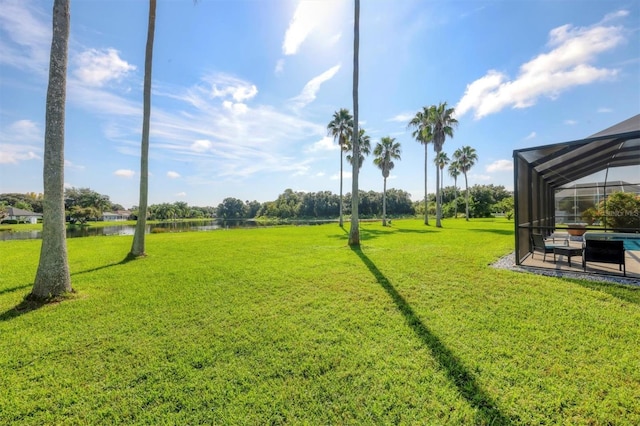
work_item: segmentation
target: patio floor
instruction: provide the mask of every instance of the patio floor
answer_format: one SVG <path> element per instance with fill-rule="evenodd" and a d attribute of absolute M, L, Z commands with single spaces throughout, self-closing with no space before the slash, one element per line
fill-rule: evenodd
<path fill-rule="evenodd" d="M 530 253 L 520 265 L 527 268 L 540 268 L 559 271 L 557 272 L 585 273 L 582 264 L 582 256 L 571 256 L 571 266 L 570 267 L 567 256 L 561 255 L 557 255 L 554 263 L 554 254 L 547 254 L 544 262 L 542 253 L 536 253 L 532 256 Z M 636 281 L 640 281 L 640 251 L 625 250 L 626 277 L 631 280 Z M 623 273 L 616 264 L 612 264 L 592 262 L 587 263 L 586 273 L 590 275 L 606 275 L 610 276 L 623 277 Z M 569 240 L 569 247 L 581 248 L 583 243 L 581 237 L 571 237 Z M 555 237 L 555 242 L 557 243 L 567 237 L 561 234 L 556 234 L 550 238 Z"/>

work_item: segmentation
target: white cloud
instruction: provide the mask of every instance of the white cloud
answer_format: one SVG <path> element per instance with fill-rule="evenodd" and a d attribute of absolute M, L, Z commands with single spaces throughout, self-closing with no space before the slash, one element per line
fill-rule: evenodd
<path fill-rule="evenodd" d="M 509 160 L 503 159 L 499 160 L 497 160 L 490 164 L 485 168 L 488 173 L 508 171 L 512 171 L 513 169 L 513 162 Z"/>
<path fill-rule="evenodd" d="M 303 0 L 299 2 L 297 7 L 286 31 L 282 47 L 282 51 L 284 55 L 296 55 L 304 41 L 315 31 L 320 30 L 325 31 L 330 30 L 331 25 L 335 24 L 341 14 L 340 10 L 344 5 L 342 1 L 338 1 L 324 0 L 320 1 L 314 0 Z M 334 32 L 331 36 L 326 37 L 325 41 L 328 41 L 330 45 L 336 43 L 342 35 Z"/>
<path fill-rule="evenodd" d="M 51 21 L 41 12 L 22 0 L 5 0 L 0 8 L 0 32 L 4 33 L 0 40 L 0 63 L 5 64 L 21 69 L 31 70 L 38 74 L 45 75 L 48 69 L 50 47 L 51 41 Z"/>
<path fill-rule="evenodd" d="M 598 68 L 591 65 L 599 54 L 612 49 L 625 41 L 622 26 L 604 26 L 605 22 L 617 17 L 625 16 L 623 11 L 608 16 L 602 22 L 590 27 L 575 27 L 568 24 L 550 30 L 548 45 L 551 49 L 548 53 L 541 54 L 521 66 L 517 78 L 510 80 L 506 74 L 492 69 L 484 76 L 468 85 L 464 95 L 455 107 L 458 117 L 473 110 L 476 119 L 498 112 L 507 107 L 518 108 L 526 108 L 534 105 L 540 97 L 544 96 L 554 99 L 569 88 L 612 78 L 617 75 L 618 69 Z"/>
<path fill-rule="evenodd" d="M 120 80 L 127 75 L 130 71 L 134 71 L 136 67 L 128 63 L 119 57 L 119 52 L 114 49 L 110 48 L 105 50 L 90 49 L 81 53 L 74 59 L 77 67 L 73 73 L 83 84 L 100 87 L 109 82 L 114 80 L 116 81 Z"/>
<path fill-rule="evenodd" d="M 480 181 L 492 181 L 493 179 L 492 177 L 487 175 L 474 174 L 469 176 L 469 180 Z"/>
<path fill-rule="evenodd" d="M 351 179 L 352 175 L 352 172 L 344 171 L 343 169 L 343 180 Z M 330 179 L 331 180 L 339 180 L 340 178 L 340 174 L 338 171 L 337 173 L 331 176 Z M 350 165 L 347 166 L 351 167 Z"/>
<path fill-rule="evenodd" d="M 324 151 L 336 151 L 339 149 L 337 143 L 334 143 L 334 139 L 328 136 L 326 136 L 314 143 L 306 149 L 306 153 L 312 153 Z"/>
<path fill-rule="evenodd" d="M 22 161 L 41 159 L 40 154 L 43 149 L 43 135 L 37 124 L 30 120 L 17 120 L 12 123 L 5 129 L 0 129 L 0 164 L 17 164 Z"/>
<path fill-rule="evenodd" d="M 230 111 L 234 114 L 243 114 L 247 112 L 248 111 L 248 107 L 246 104 L 238 102 L 239 103 L 234 103 L 230 101 L 226 100 L 228 101 L 223 101 L 222 105 L 226 110 Z"/>
<path fill-rule="evenodd" d="M 576 125 L 578 122 L 576 120 L 570 119 L 568 119 L 564 121 L 564 124 L 569 125 Z"/>
<path fill-rule="evenodd" d="M 605 107 L 600 107 L 602 108 L 598 108 L 597 112 L 600 113 L 609 113 L 613 112 L 613 109 Z"/>
<path fill-rule="evenodd" d="M 168 171 L 167 173 L 167 177 L 172 178 L 170 179 L 175 179 L 180 177 L 182 176 L 178 173 L 174 171 Z"/>
<path fill-rule="evenodd" d="M 133 170 L 123 169 L 119 169 L 114 172 L 114 175 L 121 177 L 127 178 L 131 178 L 136 174 Z"/>
<path fill-rule="evenodd" d="M 0 144 L 0 164 L 16 164 L 23 160 L 27 160 L 42 159 L 35 152 L 28 150 L 22 149 L 24 148 L 18 145 L 14 145 Z"/>
<path fill-rule="evenodd" d="M 204 152 L 210 149 L 212 145 L 212 143 L 208 140 L 197 140 L 191 144 L 190 148 L 192 151 L 199 152 Z"/>
<path fill-rule="evenodd" d="M 317 92 L 318 92 L 322 84 L 335 76 L 341 67 L 339 63 L 316 77 L 315 77 L 306 84 L 300 94 L 292 99 L 292 100 L 297 108 L 301 108 L 315 100 Z"/>
<path fill-rule="evenodd" d="M 523 139 L 527 140 L 531 140 L 535 138 L 536 138 L 537 135 L 535 131 L 533 131 Z"/>
<path fill-rule="evenodd" d="M 397 115 L 387 120 L 388 121 L 396 122 L 407 123 L 412 119 L 415 117 L 415 113 L 404 112 L 404 113 L 397 114 Z"/>
<path fill-rule="evenodd" d="M 277 74 L 279 74 L 283 72 L 284 70 L 284 66 L 285 62 L 282 58 L 277 61 L 274 72 Z"/>
<path fill-rule="evenodd" d="M 187 193 L 185 192 L 181 192 L 174 194 L 178 197 L 182 198 L 186 197 Z"/>
<path fill-rule="evenodd" d="M 222 73 L 215 74 L 205 77 L 204 80 L 211 85 L 210 94 L 213 98 L 226 98 L 230 97 L 238 102 L 242 102 L 251 99 L 257 95 L 258 91 L 257 87 L 255 85 L 233 76 Z"/>
<path fill-rule="evenodd" d="M 83 170 L 87 168 L 86 167 L 82 165 L 78 165 L 73 163 L 72 161 L 65 159 L 64 161 L 64 165 L 65 169 L 67 168 L 79 170 Z"/>

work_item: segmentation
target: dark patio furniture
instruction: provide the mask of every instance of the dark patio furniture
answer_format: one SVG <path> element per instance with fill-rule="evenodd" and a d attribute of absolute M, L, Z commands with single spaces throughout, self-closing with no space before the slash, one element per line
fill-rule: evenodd
<path fill-rule="evenodd" d="M 553 249 L 554 255 L 554 262 L 556 262 L 556 255 L 563 255 L 567 257 L 569 267 L 571 267 L 571 256 L 578 256 L 582 255 L 583 249 L 578 247 L 562 246 L 560 247 L 556 247 Z"/>
<path fill-rule="evenodd" d="M 552 244 L 546 243 L 542 234 L 532 233 L 531 236 L 531 246 L 532 258 L 536 251 L 543 254 L 543 263 L 546 259 L 546 254 L 549 253 L 549 254 L 554 253 L 554 249 L 558 247 L 567 247 L 567 244 Z M 555 255 L 554 260 L 555 262 Z"/>
<path fill-rule="evenodd" d="M 586 272 L 586 262 L 593 262 L 617 264 L 619 265 L 619 270 L 623 271 L 623 275 L 626 276 L 625 253 L 624 242 L 620 240 L 591 240 L 587 239 L 585 243 L 583 255 L 583 268 Z"/>

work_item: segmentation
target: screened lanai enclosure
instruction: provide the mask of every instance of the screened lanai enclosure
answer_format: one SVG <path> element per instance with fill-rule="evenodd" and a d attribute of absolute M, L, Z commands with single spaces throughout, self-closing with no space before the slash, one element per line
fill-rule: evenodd
<path fill-rule="evenodd" d="M 636 250 L 640 250 L 640 212 L 637 206 L 640 199 L 640 114 L 584 139 L 543 146 L 514 150 L 514 181 L 515 255 L 516 263 L 520 264 L 532 254 L 531 236 L 535 233 L 548 237 L 561 232 L 573 237 L 574 241 L 581 241 L 581 234 L 610 233 L 624 233 L 631 241 L 637 238 L 638 246 Z"/>

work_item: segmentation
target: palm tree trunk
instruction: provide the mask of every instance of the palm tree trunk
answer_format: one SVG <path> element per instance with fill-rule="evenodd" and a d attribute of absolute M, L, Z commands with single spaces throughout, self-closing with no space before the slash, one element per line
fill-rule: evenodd
<path fill-rule="evenodd" d="M 436 167 L 436 227 L 440 228 L 441 226 L 441 210 L 440 189 L 440 171 L 438 167 Z M 440 153 L 436 152 L 436 155 Z"/>
<path fill-rule="evenodd" d="M 342 143 L 339 143 L 340 157 L 340 193 L 339 216 L 339 226 L 343 228 L 343 158 Z"/>
<path fill-rule="evenodd" d="M 427 179 L 428 173 L 427 175 L 428 153 L 428 144 L 426 143 L 424 144 L 425 148 L 425 156 L 424 177 L 425 175 L 424 182 L 424 203 L 425 213 L 424 223 L 425 225 L 429 225 L 428 214 L 428 196 L 427 183 Z"/>
<path fill-rule="evenodd" d="M 349 237 L 349 246 L 358 246 L 360 242 L 358 209 L 359 201 L 358 174 L 359 170 L 359 141 L 358 118 L 358 76 L 359 70 L 358 66 L 359 48 L 359 26 L 360 4 L 360 0 L 355 0 L 354 23 L 354 48 L 353 71 L 353 102 L 354 114 L 353 137 L 353 157 L 356 161 L 353 162 L 352 173 L 352 202 L 351 227 Z"/>
<path fill-rule="evenodd" d="M 45 145 L 43 175 L 44 186 L 42 243 L 38 267 L 30 299 L 42 300 L 72 291 L 68 262 L 66 239 L 64 199 L 64 159 L 66 80 L 68 56 L 68 44 L 70 28 L 70 0 L 55 0 L 53 8 L 53 32 L 50 56 L 49 80 L 46 104 Z"/>
<path fill-rule="evenodd" d="M 458 219 L 457 218 L 457 178 L 454 178 L 454 207 L 455 209 L 454 218 Z"/>
<path fill-rule="evenodd" d="M 383 226 L 386 226 L 386 177 L 384 178 L 383 191 Z"/>
<path fill-rule="evenodd" d="M 465 182 L 466 194 L 465 198 L 466 206 L 466 221 L 469 221 L 469 198 L 468 183 L 466 171 L 464 174 L 465 178 Z"/>
<path fill-rule="evenodd" d="M 145 53 L 145 67 L 143 97 L 143 123 L 141 147 L 141 159 L 139 209 L 130 256 L 135 257 L 145 256 L 145 237 L 147 212 L 148 194 L 148 157 L 149 145 L 151 98 L 152 65 L 153 53 L 153 47 L 155 28 L 156 6 L 156 0 L 150 0 L 147 41 Z"/>

